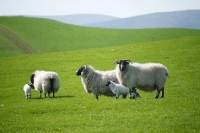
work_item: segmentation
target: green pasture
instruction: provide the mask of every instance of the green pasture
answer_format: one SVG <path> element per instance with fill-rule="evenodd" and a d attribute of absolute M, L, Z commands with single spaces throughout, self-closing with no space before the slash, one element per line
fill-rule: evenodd
<path fill-rule="evenodd" d="M 139 29 L 135 30 L 129 29 L 124 30 L 122 29 L 110 29 L 94 28 L 84 27 L 66 24 L 59 22 L 51 20 L 38 18 L 31 18 L 19 16 L 17 17 L 0 17 L 0 29 L 2 28 L 8 31 L 14 35 L 18 39 L 22 41 L 31 49 L 36 53 L 59 52 L 78 50 L 93 48 L 99 48 L 115 46 L 119 46 L 129 44 L 145 43 L 155 41 L 174 39 L 184 37 L 192 36 L 196 36 L 200 35 L 200 30 L 186 29 Z M 13 55 L 19 55 L 24 54 L 24 51 L 15 46 L 12 42 L 4 37 L 0 31 L 0 49 L 1 47 L 0 57 L 3 57 Z"/>
<path fill-rule="evenodd" d="M 123 45 L 114 46 L 110 45 L 103 48 L 94 48 L 51 53 L 1 57 L 0 58 L 0 81 L 1 85 L 0 96 L 0 132 L 25 132 L 97 132 L 139 132 L 150 132 L 161 133 L 172 132 L 176 133 L 183 132 L 200 132 L 200 81 L 200 72 L 199 68 L 200 64 L 200 38 L 199 31 L 193 30 L 181 30 L 189 32 L 174 32 L 181 29 L 155 29 L 153 30 L 145 30 L 127 31 L 125 32 L 142 33 L 145 37 L 147 32 L 162 31 L 160 32 L 155 32 L 154 38 L 167 32 L 168 37 L 159 39 L 147 38 L 137 38 L 138 41 L 123 40 Z M 85 92 L 81 83 L 81 79 L 75 75 L 76 70 L 83 65 L 92 65 L 95 69 L 102 70 L 108 70 L 115 69 L 113 62 L 118 59 L 129 59 L 134 62 L 158 62 L 163 64 L 168 67 L 170 77 L 167 80 L 165 87 L 165 98 L 155 99 L 155 92 L 149 93 L 138 91 L 142 97 L 135 100 L 129 98 L 125 99 L 120 98 L 117 100 L 113 97 L 100 96 L 98 103 L 93 96 Z M 32 99 L 26 100 L 22 88 L 29 80 L 30 74 L 36 70 L 44 70 L 55 71 L 59 74 L 61 81 L 61 87 L 56 96 L 58 98 L 45 98 L 39 99 L 39 92 L 32 90 Z M 41 42 L 58 42 L 63 41 L 66 45 L 67 43 L 63 34 L 66 29 L 74 26 L 69 26 L 61 32 L 54 38 L 50 31 L 43 40 L 39 39 Z M 18 34 L 19 37 L 24 36 L 26 42 L 30 43 L 32 47 L 36 52 L 38 47 L 36 33 L 29 33 L 32 35 L 23 34 Z M 95 43 L 103 42 L 103 40 L 96 40 L 91 37 L 91 41 Z M 21 28 L 15 28 L 16 34 L 21 30 L 26 30 Z M 83 37 L 80 42 L 75 44 L 80 45 L 86 35 L 81 34 Z M 97 35 L 99 35 L 105 29 L 98 29 Z M 63 40 L 56 40 L 57 36 L 62 36 Z M 86 34 L 89 29 L 81 27 Z M 113 37 L 110 42 L 119 38 Z M 114 34 L 115 30 L 107 30 Z M 40 31 L 42 35 L 47 33 Z M 106 38 L 105 44 L 109 41 Z M 104 36 L 109 36 L 106 32 Z M 87 43 L 90 38 L 86 38 Z M 63 25 L 61 22 L 58 27 Z M 169 35 L 172 31 L 174 34 Z M 174 36 L 179 33 L 178 37 Z M 53 43 L 49 44 L 53 47 Z M 29 39 L 33 36 L 34 39 Z"/>

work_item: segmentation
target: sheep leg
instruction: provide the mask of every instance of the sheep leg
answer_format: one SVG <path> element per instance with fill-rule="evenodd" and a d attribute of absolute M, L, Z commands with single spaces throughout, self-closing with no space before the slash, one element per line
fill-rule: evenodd
<path fill-rule="evenodd" d="M 55 97 L 54 94 L 54 90 L 53 93 L 53 99 Z"/>
<path fill-rule="evenodd" d="M 157 93 L 155 98 L 157 99 L 158 98 L 160 94 L 160 90 L 157 89 Z"/>
<path fill-rule="evenodd" d="M 135 88 L 134 87 L 130 93 L 130 98 L 133 99 L 131 98 L 136 99 L 137 95 L 137 94 L 140 95 L 137 93 Z"/>
<path fill-rule="evenodd" d="M 96 95 L 96 101 L 98 101 L 98 95 Z"/>
<path fill-rule="evenodd" d="M 161 99 L 162 98 L 164 98 L 164 86 L 161 91 L 162 91 Z"/>
<path fill-rule="evenodd" d="M 50 90 L 48 93 L 48 98 L 50 98 Z"/>
<path fill-rule="evenodd" d="M 124 100 L 125 98 L 126 100 L 127 95 L 125 94 L 122 95 Z"/>
<path fill-rule="evenodd" d="M 119 96 L 117 95 L 119 94 L 116 94 L 116 98 L 117 100 Z"/>
<path fill-rule="evenodd" d="M 40 97 L 39 98 L 43 97 L 42 96 L 42 91 L 40 91 Z"/>
<path fill-rule="evenodd" d="M 139 97 L 140 99 L 140 94 L 136 92 L 136 97 Z"/>

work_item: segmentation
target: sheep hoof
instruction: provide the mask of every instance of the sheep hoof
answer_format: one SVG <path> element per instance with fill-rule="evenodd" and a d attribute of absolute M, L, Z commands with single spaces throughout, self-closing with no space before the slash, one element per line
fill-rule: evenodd
<path fill-rule="evenodd" d="M 136 93 L 136 97 L 141 98 L 139 93 Z"/>

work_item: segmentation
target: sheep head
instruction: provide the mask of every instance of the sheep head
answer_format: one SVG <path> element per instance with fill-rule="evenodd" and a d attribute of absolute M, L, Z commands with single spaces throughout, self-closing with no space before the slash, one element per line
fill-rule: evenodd
<path fill-rule="evenodd" d="M 34 89 L 34 85 L 31 83 L 27 84 L 33 89 Z"/>
<path fill-rule="evenodd" d="M 80 76 L 82 72 L 86 69 L 86 66 L 82 66 L 76 71 L 76 75 L 79 76 Z"/>
<path fill-rule="evenodd" d="M 109 80 L 107 84 L 105 85 L 108 86 L 113 82 L 114 82 L 116 81 Z"/>
<path fill-rule="evenodd" d="M 122 71 L 126 70 L 126 65 L 128 64 L 130 64 L 133 63 L 129 60 L 117 60 L 113 63 L 115 64 L 119 64 L 119 69 Z"/>
<path fill-rule="evenodd" d="M 34 82 L 35 73 L 33 73 L 32 75 L 31 73 L 30 80 L 30 84 L 32 84 L 33 86 Z"/>

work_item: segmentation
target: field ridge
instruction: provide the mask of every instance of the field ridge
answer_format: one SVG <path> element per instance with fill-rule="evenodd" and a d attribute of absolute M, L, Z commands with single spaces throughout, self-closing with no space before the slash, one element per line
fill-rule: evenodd
<path fill-rule="evenodd" d="M 19 47 L 27 54 L 32 54 L 35 52 L 33 50 L 29 48 L 27 44 L 16 36 L 10 31 L 7 29 L 0 26 L 0 33 L 1 33 L 8 39 L 13 42 L 15 43 L 13 44 L 15 44 Z"/>

